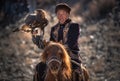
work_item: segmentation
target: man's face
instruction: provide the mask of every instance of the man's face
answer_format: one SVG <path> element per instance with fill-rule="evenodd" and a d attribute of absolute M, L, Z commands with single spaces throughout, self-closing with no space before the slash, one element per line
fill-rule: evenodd
<path fill-rule="evenodd" d="M 64 24 L 64 22 L 68 19 L 69 15 L 69 13 L 68 13 L 64 10 L 58 10 L 57 13 L 57 17 L 60 23 L 60 24 Z"/>

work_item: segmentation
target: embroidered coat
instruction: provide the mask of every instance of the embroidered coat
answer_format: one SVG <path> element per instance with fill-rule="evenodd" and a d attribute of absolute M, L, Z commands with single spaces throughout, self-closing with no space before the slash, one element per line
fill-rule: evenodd
<path fill-rule="evenodd" d="M 67 21 L 69 22 L 65 23 L 63 30 L 63 33 L 61 32 L 63 35 L 63 39 L 61 40 L 59 40 L 59 34 L 60 36 L 59 32 L 60 28 L 60 24 L 59 23 L 54 26 L 51 28 L 50 41 L 58 42 L 62 42 L 61 43 L 68 46 L 71 51 L 75 54 L 78 54 L 79 49 L 78 45 L 79 31 L 79 24 L 75 23 L 72 23 L 71 21 Z"/>

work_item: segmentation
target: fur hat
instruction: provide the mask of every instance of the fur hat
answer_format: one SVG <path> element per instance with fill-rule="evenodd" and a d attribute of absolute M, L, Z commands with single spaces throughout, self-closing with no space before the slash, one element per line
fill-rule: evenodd
<path fill-rule="evenodd" d="M 57 5 L 56 4 L 55 12 L 56 14 L 58 10 L 64 10 L 69 13 L 70 13 L 71 9 L 72 8 L 68 7 L 70 6 L 65 3 L 61 3 Z"/>

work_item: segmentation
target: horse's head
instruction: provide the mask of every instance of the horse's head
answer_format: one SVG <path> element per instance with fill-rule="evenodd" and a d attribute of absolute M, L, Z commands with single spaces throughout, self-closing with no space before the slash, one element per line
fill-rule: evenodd
<path fill-rule="evenodd" d="M 63 45 L 62 45 L 58 43 L 50 43 L 45 49 L 42 55 L 43 61 L 44 62 L 47 64 L 48 69 L 52 74 L 56 75 L 57 74 L 61 71 L 64 77 L 66 78 L 70 78 L 71 74 L 71 69 L 70 58 L 68 54 Z"/>

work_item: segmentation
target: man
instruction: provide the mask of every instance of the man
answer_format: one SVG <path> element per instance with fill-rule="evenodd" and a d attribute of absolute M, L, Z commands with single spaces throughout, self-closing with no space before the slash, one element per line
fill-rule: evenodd
<path fill-rule="evenodd" d="M 61 3 L 57 5 L 55 9 L 55 13 L 56 13 L 58 19 L 58 23 L 54 26 L 52 27 L 50 37 L 50 41 L 59 42 L 66 46 L 71 52 L 72 50 L 71 58 L 77 61 L 78 62 L 80 62 L 78 58 L 79 49 L 78 45 L 79 31 L 79 24 L 75 23 L 72 23 L 71 19 L 69 17 L 71 9 L 68 5 L 64 3 Z"/>
<path fill-rule="evenodd" d="M 54 26 L 51 28 L 50 39 L 50 41 L 56 42 L 60 42 L 61 43 L 70 51 L 69 53 L 72 60 L 72 67 L 74 70 L 75 68 L 78 73 L 81 69 L 80 67 L 79 67 L 81 63 L 81 60 L 79 58 L 79 49 L 78 45 L 79 31 L 79 24 L 75 23 L 72 22 L 70 18 L 69 19 L 71 9 L 68 5 L 64 3 L 61 3 L 57 5 L 55 9 L 55 13 L 56 13 L 58 19 L 58 23 Z M 42 72 L 43 72 L 44 69 L 42 68 L 47 66 L 46 65 L 42 63 L 41 63 L 39 64 L 38 64 L 36 68 L 38 70 L 36 71 Z M 42 70 L 43 71 L 40 71 L 39 67 L 40 68 L 41 66 Z"/>

